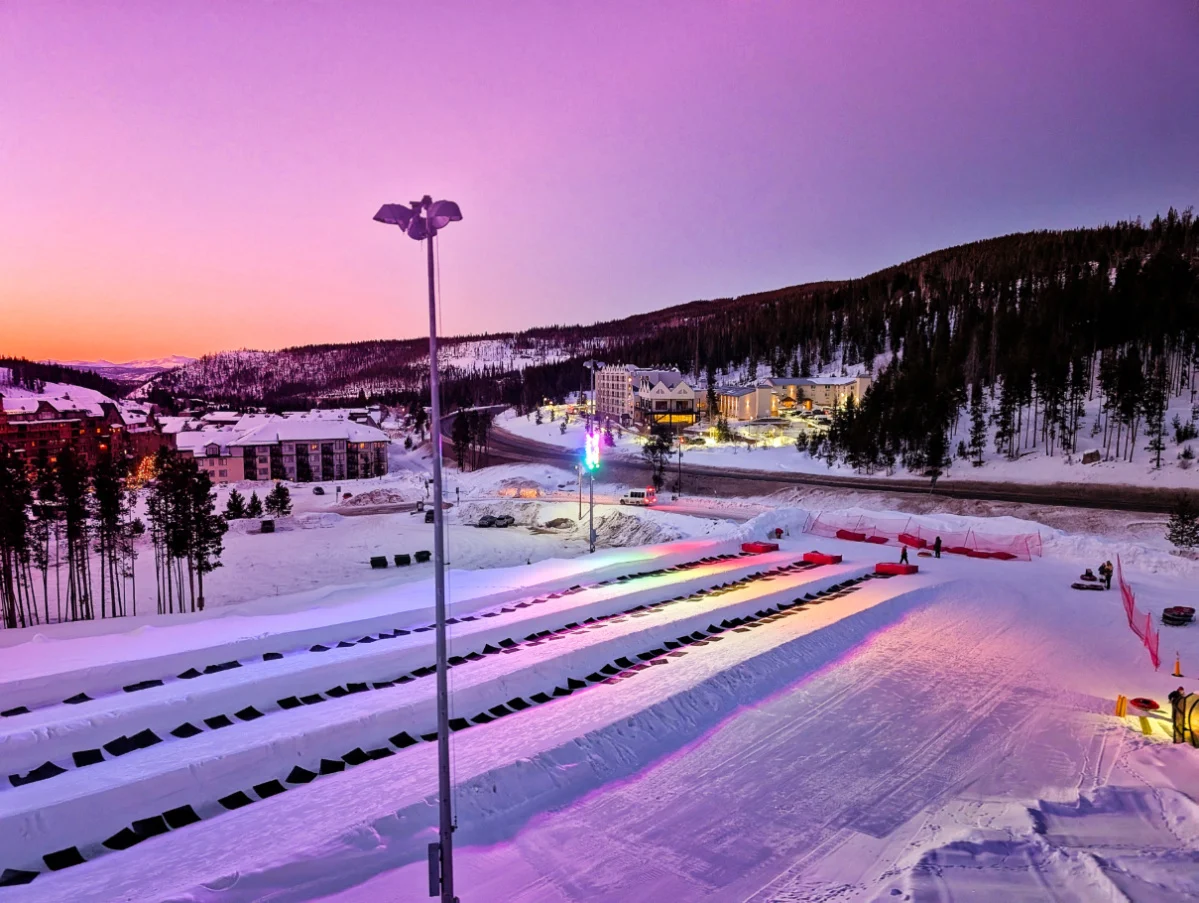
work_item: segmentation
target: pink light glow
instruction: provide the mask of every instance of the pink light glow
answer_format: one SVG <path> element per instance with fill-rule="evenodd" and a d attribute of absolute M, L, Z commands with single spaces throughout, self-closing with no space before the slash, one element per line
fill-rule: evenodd
<path fill-rule="evenodd" d="M 1048 4 L 762 2 L 432 4 L 131 1 L 111 4 L 11 3 L 0 5 L 0 275 L 3 352 L 40 357 L 131 357 L 420 334 L 421 255 L 370 222 L 380 203 L 432 194 L 457 200 L 470 215 L 442 244 L 446 330 L 455 333 L 607 318 L 684 301 L 861 274 L 932 249 L 1018 229 L 1071 226 L 1188 205 L 1199 193 L 1193 150 L 1199 145 L 1199 21 L 1192 4 L 1069 0 Z"/>

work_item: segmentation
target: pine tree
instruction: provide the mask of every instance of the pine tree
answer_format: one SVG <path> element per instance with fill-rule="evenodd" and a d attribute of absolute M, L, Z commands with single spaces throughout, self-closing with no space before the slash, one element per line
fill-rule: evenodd
<path fill-rule="evenodd" d="M 28 559 L 29 546 L 28 517 L 33 497 L 24 462 L 6 446 L 0 445 L 0 609 L 5 627 L 13 628 L 28 626 L 35 612 L 22 578 Z"/>
<path fill-rule="evenodd" d="M 970 421 L 971 421 L 968 450 L 973 466 L 980 467 L 984 464 L 984 456 L 987 434 L 981 387 L 977 384 L 971 387 L 970 408 Z"/>
<path fill-rule="evenodd" d="M 459 470 L 465 469 L 470 442 L 470 424 L 465 412 L 459 409 L 452 423 L 451 430 L 451 437 L 454 448 L 455 459 Z"/>
<path fill-rule="evenodd" d="M 231 492 L 228 498 L 224 514 L 225 520 L 234 520 L 241 519 L 247 516 L 245 497 L 235 488 Z"/>
<path fill-rule="evenodd" d="M 220 556 L 223 550 L 222 538 L 228 529 L 227 521 L 216 513 L 216 499 L 209 474 L 198 471 L 191 483 L 189 501 L 192 509 L 193 537 L 191 551 L 198 584 L 198 597 L 195 604 L 199 611 L 204 609 L 204 576 L 220 566 Z M 285 494 L 283 501 L 290 511 L 290 501 Z M 277 488 L 283 489 L 286 495 L 286 488 L 277 483 Z"/>
<path fill-rule="evenodd" d="M 251 496 L 247 504 L 246 515 L 249 518 L 255 519 L 263 517 L 264 511 L 262 502 L 256 491 L 252 491 Z"/>
<path fill-rule="evenodd" d="M 267 496 L 265 503 L 266 513 L 276 517 L 285 517 L 290 514 L 292 506 L 289 489 L 282 483 L 278 481 L 272 490 Z"/>
<path fill-rule="evenodd" d="M 1199 545 L 1199 511 L 1189 495 L 1182 494 L 1178 498 L 1169 519 L 1167 529 L 1167 537 L 1172 544 L 1179 548 L 1190 549 Z"/>

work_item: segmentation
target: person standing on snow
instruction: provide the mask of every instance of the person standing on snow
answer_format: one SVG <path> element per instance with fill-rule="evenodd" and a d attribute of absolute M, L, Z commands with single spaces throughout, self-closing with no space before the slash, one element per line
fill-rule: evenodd
<path fill-rule="evenodd" d="M 935 558 L 939 559 L 941 557 L 942 541 L 940 536 L 937 536 L 934 543 L 933 549 Z"/>
<path fill-rule="evenodd" d="M 909 563 L 908 550 L 906 545 L 904 545 L 901 550 L 900 563 L 905 565 Z"/>
<path fill-rule="evenodd" d="M 1186 694 L 1184 687 L 1180 686 L 1177 689 L 1169 694 L 1168 699 L 1172 706 L 1178 706 Z"/>

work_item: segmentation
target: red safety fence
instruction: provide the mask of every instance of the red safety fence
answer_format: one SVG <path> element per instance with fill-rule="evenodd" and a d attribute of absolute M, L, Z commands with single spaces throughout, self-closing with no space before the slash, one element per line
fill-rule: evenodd
<path fill-rule="evenodd" d="M 896 542 L 919 549 L 932 548 L 938 536 L 941 540 L 943 553 L 964 555 L 969 557 L 1028 561 L 1043 554 L 1042 540 L 1039 533 L 1004 535 L 983 534 L 971 529 L 960 531 L 945 530 L 929 524 L 918 517 L 879 517 L 868 515 L 818 512 L 809 514 L 805 523 L 804 532 L 831 538 L 880 544 Z"/>
<path fill-rule="evenodd" d="M 1131 587 L 1124 579 L 1120 559 L 1118 555 L 1116 566 L 1116 575 L 1129 626 L 1142 641 L 1149 653 L 1155 669 L 1160 668 L 1160 630 L 1154 626 L 1151 615 L 1137 610 L 1135 595 Z"/>

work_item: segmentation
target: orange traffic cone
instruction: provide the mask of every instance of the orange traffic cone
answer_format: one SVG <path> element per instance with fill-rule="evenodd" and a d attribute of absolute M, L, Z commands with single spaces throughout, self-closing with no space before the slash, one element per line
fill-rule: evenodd
<path fill-rule="evenodd" d="M 1173 674 L 1173 676 L 1178 677 L 1182 677 L 1184 676 L 1181 671 L 1180 662 L 1180 656 L 1176 651 L 1176 662 Z"/>

